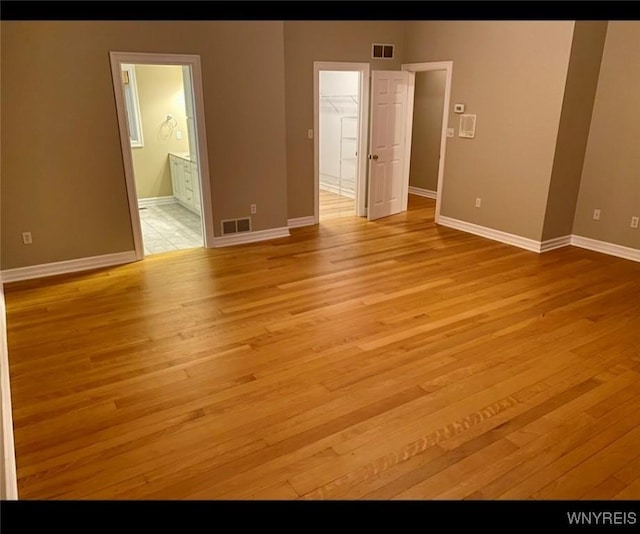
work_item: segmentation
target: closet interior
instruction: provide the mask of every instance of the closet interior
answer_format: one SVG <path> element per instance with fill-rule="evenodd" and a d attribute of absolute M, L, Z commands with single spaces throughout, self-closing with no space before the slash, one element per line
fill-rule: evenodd
<path fill-rule="evenodd" d="M 357 153 L 359 129 L 359 110 L 360 76 L 359 72 L 341 71 L 320 71 L 319 154 L 319 178 L 321 215 L 332 211 L 334 215 L 342 215 L 355 214 L 355 204 L 357 169 Z M 327 203 L 330 207 L 323 210 Z"/>

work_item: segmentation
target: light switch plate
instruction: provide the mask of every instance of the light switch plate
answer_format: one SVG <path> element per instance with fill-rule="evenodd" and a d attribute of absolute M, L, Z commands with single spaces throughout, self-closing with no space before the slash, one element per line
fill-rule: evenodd
<path fill-rule="evenodd" d="M 455 133 L 454 128 L 447 128 L 446 132 L 446 136 L 449 138 L 453 138 L 455 135 Z"/>
<path fill-rule="evenodd" d="M 314 133 L 313 129 L 308 129 L 308 139 L 313 139 Z"/>

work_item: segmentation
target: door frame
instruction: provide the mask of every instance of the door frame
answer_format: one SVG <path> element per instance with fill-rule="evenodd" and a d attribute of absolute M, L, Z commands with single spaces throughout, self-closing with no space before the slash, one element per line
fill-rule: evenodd
<path fill-rule="evenodd" d="M 401 69 L 410 73 L 408 92 L 408 105 L 406 127 L 406 135 L 404 175 L 403 179 L 406 193 L 403 199 L 403 212 L 407 209 L 410 166 L 415 86 L 415 72 L 446 70 L 446 74 L 440 151 L 436 197 L 435 222 L 438 223 L 443 197 L 443 185 L 449 113 L 452 79 L 453 61 L 439 61 L 437 62 L 427 62 L 403 64 Z"/>
<path fill-rule="evenodd" d="M 319 116 L 320 101 L 319 94 L 320 71 L 356 71 L 360 73 L 360 84 L 359 113 L 360 121 L 358 136 L 358 163 L 355 200 L 356 216 L 366 216 L 367 162 L 367 154 L 369 131 L 370 68 L 370 63 L 313 61 L 313 70 L 314 127 L 313 131 L 314 143 L 314 223 L 318 225 L 319 219 Z"/>
<path fill-rule="evenodd" d="M 125 178 L 136 258 L 140 260 L 144 258 L 144 253 L 137 192 L 127 122 L 126 106 L 121 85 L 121 64 L 167 65 L 190 66 L 194 100 L 197 143 L 197 160 L 200 187 L 204 248 L 213 248 L 214 241 L 212 204 L 204 110 L 204 97 L 200 59 L 200 55 L 145 53 L 110 51 L 110 60 L 122 154 L 125 174 Z"/>

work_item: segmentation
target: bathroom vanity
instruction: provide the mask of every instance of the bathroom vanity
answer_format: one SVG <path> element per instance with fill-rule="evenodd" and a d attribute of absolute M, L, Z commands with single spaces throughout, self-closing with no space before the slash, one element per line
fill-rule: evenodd
<path fill-rule="evenodd" d="M 169 153 L 169 159 L 173 192 L 174 197 L 186 208 L 200 215 L 201 211 L 200 186 L 197 162 L 193 160 L 188 153 Z"/>

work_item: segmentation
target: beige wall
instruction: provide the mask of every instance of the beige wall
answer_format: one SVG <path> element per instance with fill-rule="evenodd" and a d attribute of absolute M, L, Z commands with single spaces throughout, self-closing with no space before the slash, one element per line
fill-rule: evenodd
<path fill-rule="evenodd" d="M 250 203 L 259 205 L 252 224 L 255 230 L 285 226 L 287 218 L 313 214 L 313 141 L 306 136 L 313 123 L 313 61 L 370 62 L 372 69 L 398 69 L 402 63 L 443 60 L 454 60 L 452 102 L 466 103 L 468 112 L 478 114 L 477 138 L 470 140 L 454 137 L 448 141 L 442 214 L 537 240 L 541 238 L 547 213 L 546 236 L 561 232 L 571 214 L 579 148 L 578 140 L 566 139 L 572 129 L 563 100 L 568 73 L 568 96 L 582 67 L 593 77 L 599 26 L 579 22 L 575 39 L 588 61 L 569 66 L 574 22 L 219 22 L 1 22 L 2 65 L 1 170 L 2 269 L 131 250 L 133 246 L 108 55 L 109 50 L 145 52 L 199 54 L 202 61 L 211 186 L 216 235 L 221 219 L 248 215 Z M 574 233 L 635 247 L 639 233 L 630 229 L 627 220 L 638 206 L 638 155 L 637 108 L 638 22 L 612 23 L 607 38 L 575 216 Z M 392 61 L 369 59 L 373 41 L 396 43 L 396 58 Z M 588 110 L 588 90 L 577 90 L 576 109 Z M 21 231 L 32 231 L 34 242 L 27 247 L 21 243 Z M 594 206 L 604 210 L 599 224 L 590 219 Z M 450 111 L 448 124 L 458 130 L 458 116 Z M 566 159 L 571 178 L 556 155 L 574 154 Z M 482 209 L 473 208 L 475 197 L 483 197 Z M 584 133 L 584 112 L 576 114 Z"/>
<path fill-rule="evenodd" d="M 437 191 L 438 169 L 442 130 L 442 122 L 446 76 L 446 71 L 425 71 L 416 73 L 415 78 L 414 104 L 411 149 L 409 185 L 415 187 L 432 191 Z"/>
<path fill-rule="evenodd" d="M 509 22 L 474 21 L 466 22 L 416 22 L 407 23 L 404 62 L 453 60 L 452 94 L 449 126 L 455 128 L 456 136 L 448 140 L 443 191 L 442 215 L 537 240 L 541 237 L 573 33 L 574 23 L 525 21 Z M 453 111 L 453 103 L 465 103 L 467 112 L 477 114 L 476 139 L 457 138 L 459 118 Z M 482 208 L 474 208 L 475 197 L 482 197 Z"/>
<path fill-rule="evenodd" d="M 571 234 L 586 148 L 607 27 L 607 22 L 580 21 L 576 22 L 565 89 L 556 150 L 553 166 L 542 239 L 546 240 Z"/>
<path fill-rule="evenodd" d="M 288 218 L 294 218 L 314 215 L 314 163 L 313 140 L 307 139 L 307 130 L 313 128 L 313 61 L 369 62 L 373 70 L 398 70 L 402 62 L 404 38 L 404 23 L 376 21 L 367 22 L 359 21 L 346 22 L 342 21 L 293 21 L 284 23 L 285 51 L 287 150 L 288 201 Z M 371 60 L 371 45 L 375 42 L 396 44 L 394 60 Z"/>
<path fill-rule="evenodd" d="M 182 66 L 148 65 L 136 65 L 135 71 L 142 127 L 144 147 L 132 148 L 133 161 L 138 197 L 143 198 L 166 196 L 172 196 L 172 187 L 168 152 L 189 152 L 189 147 L 182 70 Z M 176 122 L 176 126 L 172 129 L 166 121 L 167 115 L 171 115 Z M 182 131 L 182 139 L 177 140 L 176 131 Z"/>
<path fill-rule="evenodd" d="M 574 234 L 633 248 L 640 249 L 640 229 L 630 229 L 630 217 L 640 215 L 640 21 L 609 22 L 584 164 L 573 230 Z M 601 221 L 593 221 L 592 215 L 595 208 L 601 209 Z"/>
<path fill-rule="evenodd" d="M 255 22 L 27 22 L 1 21 L 2 71 L 1 163 L 2 269 L 12 268 L 131 250 L 133 246 L 108 51 L 199 54 L 202 63 L 209 162 L 216 235 L 220 233 L 220 219 L 250 215 L 250 203 L 258 203 L 258 212 L 253 218 L 254 230 L 287 226 L 287 193 L 285 139 L 283 23 L 263 21 Z M 22 231 L 32 231 L 34 244 L 26 246 L 21 241 Z"/>

